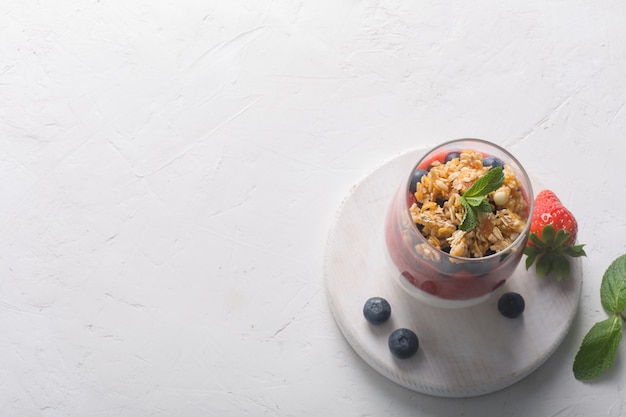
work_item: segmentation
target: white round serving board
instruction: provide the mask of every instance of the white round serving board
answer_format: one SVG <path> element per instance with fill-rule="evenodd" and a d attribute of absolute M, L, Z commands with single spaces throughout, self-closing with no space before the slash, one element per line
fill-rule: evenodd
<path fill-rule="evenodd" d="M 533 268 L 526 272 L 523 259 L 513 276 L 488 300 L 476 306 L 459 309 L 434 307 L 420 302 L 405 292 L 391 275 L 386 258 L 384 239 L 384 219 L 393 195 L 415 164 L 429 148 L 411 151 L 391 160 L 378 168 L 353 188 L 342 204 L 328 238 L 324 266 L 329 304 L 339 328 L 350 345 L 365 362 L 388 379 L 417 392 L 444 397 L 468 397 L 487 394 L 512 385 L 538 368 L 558 347 L 569 330 L 578 306 L 582 284 L 582 271 L 580 259 L 573 260 L 571 278 L 558 281 L 553 277 L 537 278 Z M 415 331 L 420 341 L 419 352 L 411 358 L 402 360 L 394 358 L 387 347 L 388 337 L 393 330 L 404 326 Z M 376 327 L 365 320 L 362 312 L 365 301 L 372 296 L 382 296 L 390 302 L 392 310 L 391 319 Z M 505 318 L 497 311 L 497 298 L 505 291 L 517 291 L 525 297 L 526 308 L 522 316 L 516 319 Z"/>

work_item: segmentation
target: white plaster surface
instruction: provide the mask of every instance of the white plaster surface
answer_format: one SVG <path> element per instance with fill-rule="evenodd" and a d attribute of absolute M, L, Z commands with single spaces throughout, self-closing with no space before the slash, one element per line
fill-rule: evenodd
<path fill-rule="evenodd" d="M 606 374 L 586 384 L 575 380 L 570 368 L 581 340 L 592 324 L 606 317 L 598 299 L 602 273 L 614 258 L 626 252 L 624 175 L 626 147 L 626 3 L 619 1 L 507 1 L 275 0 L 221 1 L 125 0 L 56 1 L 0 0 L 0 415 L 21 417 L 250 416 L 549 416 L 620 417 L 626 415 L 626 341 L 619 346 L 617 362 Z M 323 274 L 324 245 L 335 213 L 351 186 L 386 160 L 410 149 L 460 137 L 481 137 L 505 146 L 536 176 L 553 189 L 579 218 L 579 241 L 587 244 L 580 312 L 559 350 L 539 369 L 512 387 L 489 395 L 465 399 L 443 399 L 413 392 L 380 376 L 354 353 L 336 326 L 327 303 Z"/>

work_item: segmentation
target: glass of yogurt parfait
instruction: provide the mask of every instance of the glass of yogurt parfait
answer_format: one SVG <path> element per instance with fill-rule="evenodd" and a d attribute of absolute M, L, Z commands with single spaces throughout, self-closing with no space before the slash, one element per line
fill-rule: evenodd
<path fill-rule="evenodd" d="M 482 139 L 458 139 L 441 144 L 425 154 L 402 182 L 388 209 L 385 226 L 385 242 L 393 273 L 402 287 L 415 297 L 431 305 L 446 307 L 465 307 L 477 304 L 489 298 L 512 274 L 519 264 L 528 238 L 534 197 L 530 179 L 521 164 L 504 148 Z M 496 188 L 485 194 L 480 210 L 472 210 L 473 222 L 466 222 L 467 200 L 479 205 L 470 196 L 484 181 L 471 188 L 482 177 L 492 178 L 497 175 L 501 182 L 493 184 Z"/>

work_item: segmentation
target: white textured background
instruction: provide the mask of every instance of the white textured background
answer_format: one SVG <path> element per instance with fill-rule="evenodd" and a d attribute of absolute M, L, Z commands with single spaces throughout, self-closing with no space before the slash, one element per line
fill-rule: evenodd
<path fill-rule="evenodd" d="M 613 259 L 626 252 L 624 173 L 626 121 L 626 3 L 619 1 L 392 1 L 388 0 L 110 1 L 4 1 L 0 1 L 0 412 L 2 416 L 124 417 L 149 416 L 559 416 L 626 416 L 626 341 L 620 346 L 617 363 L 607 374 L 589 383 L 576 382 L 570 369 L 581 339 L 594 322 L 606 318 L 598 297 L 602 273 Z M 450 400 L 426 396 L 403 389 L 371 370 L 346 344 L 327 307 L 322 265 L 326 235 L 340 203 L 352 185 L 384 161 L 406 150 L 460 137 L 481 137 L 508 147 L 528 169 L 555 190 L 580 220 L 579 241 L 588 244 L 580 313 L 562 347 L 538 371 L 508 389 L 483 397 Z"/>

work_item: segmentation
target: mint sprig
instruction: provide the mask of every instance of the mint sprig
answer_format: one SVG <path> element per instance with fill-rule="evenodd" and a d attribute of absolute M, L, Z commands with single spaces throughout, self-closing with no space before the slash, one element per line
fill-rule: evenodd
<path fill-rule="evenodd" d="M 608 318 L 595 324 L 584 338 L 574 360 L 573 371 L 576 379 L 583 380 L 594 378 L 609 368 L 613 364 L 619 343 L 622 337 L 622 321 L 626 321 L 624 314 L 626 307 L 626 254 L 614 260 L 604 273 L 600 289 L 601 303 L 604 309 L 612 315 Z"/>
<path fill-rule="evenodd" d="M 471 231 L 478 225 L 478 221 L 477 217 L 479 212 L 490 212 L 492 208 L 486 199 L 487 195 L 501 187 L 504 182 L 503 168 L 499 166 L 489 170 L 486 174 L 474 182 L 465 192 L 460 198 L 460 201 L 465 210 L 465 214 L 461 223 L 459 229 L 465 231 Z"/>

